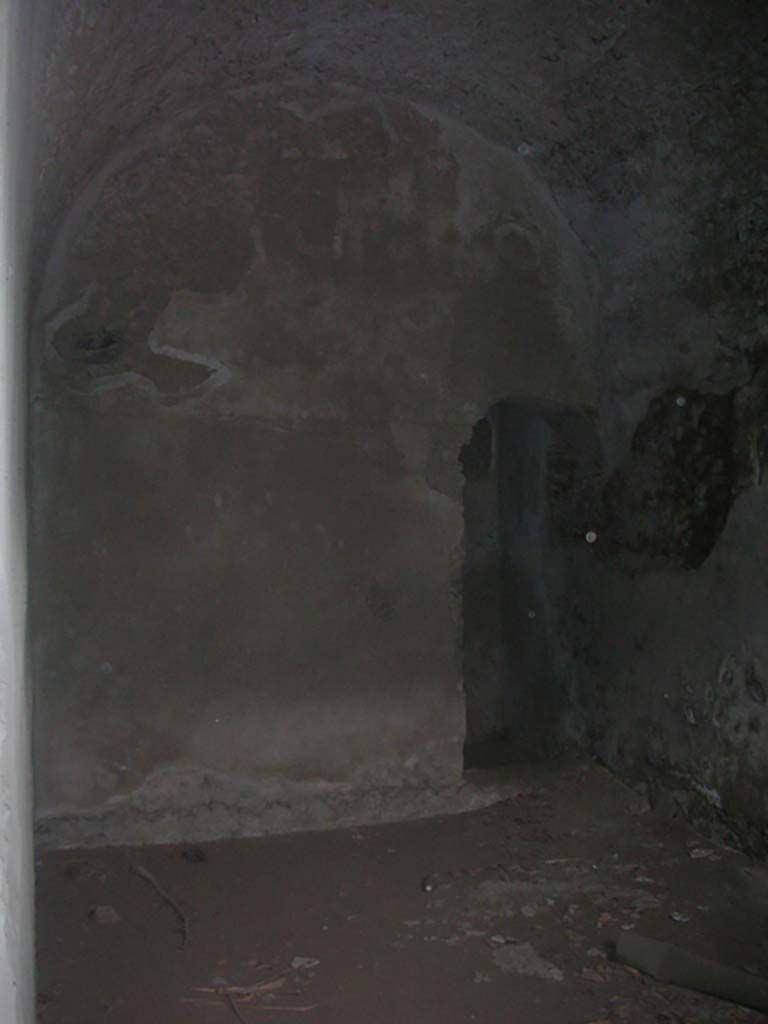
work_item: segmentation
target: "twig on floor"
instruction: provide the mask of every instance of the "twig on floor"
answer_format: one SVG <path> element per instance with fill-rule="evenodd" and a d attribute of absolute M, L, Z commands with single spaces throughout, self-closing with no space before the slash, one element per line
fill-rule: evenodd
<path fill-rule="evenodd" d="M 252 998 L 255 994 L 262 993 L 270 993 L 282 988 L 287 980 L 284 976 L 264 983 L 247 986 L 197 986 L 193 987 L 193 991 L 200 992 L 214 993 L 219 993 L 224 990 L 241 1001 Z"/>
<path fill-rule="evenodd" d="M 251 1003 L 255 995 L 270 995 L 282 989 L 287 980 L 285 976 L 248 986 L 232 986 L 223 984 L 215 986 L 194 986 L 192 991 L 220 996 L 241 1024 L 247 1024 L 240 1011 L 238 1003 Z M 301 1013 L 310 1011 L 316 1008 L 318 1004 L 295 1006 L 272 1006 L 260 1004 L 250 1006 L 253 1011 L 274 1012 Z M 198 998 L 181 1000 L 185 1002 L 192 1002 L 207 1005 L 222 1005 Z"/>
<path fill-rule="evenodd" d="M 319 1004 L 310 1004 L 312 1005 L 292 1006 L 274 1006 L 260 1005 L 251 1007 L 252 1011 L 275 1012 L 300 1013 L 307 1012 L 318 1008 Z M 211 1007 L 222 1006 L 222 1002 L 215 1002 L 207 999 L 188 997 L 183 997 L 180 1001 L 184 1003 Z M 239 1013 L 237 1003 L 232 1007 L 238 1018 L 242 1020 L 242 1016 Z M 229 1000 L 225 999 L 225 1005 L 231 1005 L 230 1001 L 232 998 L 230 995 Z M 248 1000 L 240 1000 L 241 1003 Z M 229 994 L 223 992 L 225 996 Z"/>
<path fill-rule="evenodd" d="M 133 864 L 133 871 L 141 878 L 153 887 L 158 894 L 174 912 L 181 923 L 182 937 L 182 949 L 186 946 L 189 935 L 189 925 L 186 915 L 179 905 L 173 898 L 160 884 L 150 872 L 144 866 Z"/>
<path fill-rule="evenodd" d="M 310 1004 L 312 1005 L 298 1006 L 265 1006 L 253 1007 L 259 1011 L 270 1012 L 302 1013 L 316 1009 L 319 1004 Z"/>
<path fill-rule="evenodd" d="M 242 1002 L 252 1000 L 254 995 L 272 993 L 282 989 L 286 982 L 287 978 L 283 976 L 271 980 L 247 986 L 226 986 L 206 987 L 200 986 L 194 987 L 193 991 L 201 992 L 218 993 L 225 991 Z"/>
<path fill-rule="evenodd" d="M 247 1024 L 240 1012 L 230 992 L 225 989 L 219 989 L 219 991 L 224 997 L 227 1003 L 236 1017 L 240 1024 Z"/>

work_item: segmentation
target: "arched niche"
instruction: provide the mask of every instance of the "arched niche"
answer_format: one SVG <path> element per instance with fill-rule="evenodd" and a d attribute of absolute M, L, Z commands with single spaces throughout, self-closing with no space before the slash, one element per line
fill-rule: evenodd
<path fill-rule="evenodd" d="M 35 593 L 39 813 L 51 826 L 109 810 L 121 838 L 137 837 L 150 809 L 159 839 L 229 830 L 259 831 L 265 805 L 282 794 L 294 809 L 310 794 L 456 782 L 461 773 L 464 728 L 457 579 L 462 566 L 462 476 L 457 455 L 481 412 L 502 396 L 588 407 L 592 402 L 590 268 L 570 231 L 524 161 L 435 113 L 339 89 L 320 97 L 297 86 L 274 93 L 241 90 L 152 128 L 112 160 L 73 204 L 53 247 L 38 308 L 33 433 L 35 504 L 34 558 L 42 581 Z M 222 817 L 204 818 L 213 785 Z"/>

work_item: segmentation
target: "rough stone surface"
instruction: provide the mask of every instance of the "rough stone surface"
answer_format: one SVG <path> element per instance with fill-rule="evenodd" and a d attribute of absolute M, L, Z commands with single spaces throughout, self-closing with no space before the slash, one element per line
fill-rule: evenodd
<path fill-rule="evenodd" d="M 275 612 L 345 599 L 337 619 L 323 608 L 322 636 L 341 628 L 353 651 L 371 652 L 364 673 L 402 728 L 405 697 L 412 736 L 392 758 L 370 752 L 386 778 L 422 743 L 437 693 L 454 754 L 431 761 L 436 773 L 458 764 L 461 728 L 457 660 L 447 652 L 458 630 L 450 577 L 461 566 L 460 447 L 492 401 L 536 395 L 581 403 L 590 377 L 597 383 L 593 430 L 556 432 L 546 454 L 547 535 L 563 572 L 542 593 L 559 652 L 551 664 L 567 727 L 628 777 L 658 783 L 765 852 L 767 746 L 760 718 L 766 594 L 765 390 L 759 362 L 766 335 L 766 13 L 760 4 L 653 0 L 443 2 L 300 0 L 223 5 L 202 0 L 121 4 L 58 1 L 42 100 L 46 110 L 36 243 L 39 300 L 34 399 L 38 568 L 55 552 L 36 592 L 41 736 L 60 744 L 41 762 L 42 809 L 86 807 L 140 784 L 154 765 L 211 756 L 254 766 L 260 755 L 244 749 L 252 727 L 262 743 L 270 727 L 231 698 L 253 664 L 245 638 L 221 627 L 208 647 L 200 639 L 202 611 L 186 630 L 173 627 L 172 608 L 222 604 L 222 624 L 236 607 L 258 642 L 254 610 L 295 521 L 302 541 L 289 559 L 290 601 L 278 591 Z M 343 500 L 365 482 L 366 509 L 408 508 L 401 560 L 385 558 L 386 528 L 369 534 L 372 554 L 334 555 L 340 590 L 318 590 L 324 540 L 309 543 L 316 524 L 336 543 L 363 515 Z M 400 705 L 375 651 L 394 655 L 386 623 L 419 623 L 430 668 L 403 683 Z M 276 540 L 261 557 L 230 545 L 247 515 L 269 518 L 257 500 L 260 478 L 279 467 Z M 228 433 L 243 471 L 225 481 L 213 428 Z M 319 423 L 333 422 L 333 457 L 318 463 Z M 347 466 L 345 485 L 317 479 L 330 463 Z M 300 500 L 328 512 L 302 521 L 291 514 Z M 417 591 L 432 627 L 408 611 Z M 228 725 L 220 744 L 212 732 L 219 709 Z M 181 581 L 172 568 L 182 563 L 200 578 Z M 280 628 L 273 667 L 286 668 Z M 744 683 L 725 688 L 725 662 Z M 345 761 L 334 735 L 328 764 Z M 574 261 L 573 235 L 591 258 Z M 123 780 L 119 764 L 140 766 Z M 583 543 L 597 523 L 598 543 Z"/>
<path fill-rule="evenodd" d="M 767 657 L 762 614 L 767 600 L 764 531 L 765 500 L 759 443 L 766 406 L 764 375 L 760 370 L 746 386 L 721 393 L 661 392 L 638 425 L 626 462 L 601 484 L 599 476 L 592 478 L 593 513 L 600 539 L 593 549 L 574 549 L 571 582 L 572 603 L 563 616 L 573 643 L 573 663 L 585 726 L 599 756 L 660 799 L 665 794 L 677 812 L 690 814 L 701 826 L 761 857 L 768 848 L 768 812 L 763 783 L 768 765 L 764 676 Z"/>

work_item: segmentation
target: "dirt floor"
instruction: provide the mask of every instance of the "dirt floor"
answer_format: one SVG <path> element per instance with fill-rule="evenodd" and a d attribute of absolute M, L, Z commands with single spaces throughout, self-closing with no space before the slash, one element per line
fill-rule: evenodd
<path fill-rule="evenodd" d="M 642 800 L 592 763 L 527 772 L 526 794 L 479 812 L 411 823 L 180 847 L 119 848 L 45 853 L 38 857 L 39 1021 L 43 1024 L 231 1024 L 300 1019 L 312 1024 L 584 1024 L 766 1021 L 760 1014 L 651 980 L 610 960 L 611 939 L 623 929 L 666 940 L 737 967 L 768 975 L 768 869 L 702 840 L 686 824 L 651 813 Z"/>

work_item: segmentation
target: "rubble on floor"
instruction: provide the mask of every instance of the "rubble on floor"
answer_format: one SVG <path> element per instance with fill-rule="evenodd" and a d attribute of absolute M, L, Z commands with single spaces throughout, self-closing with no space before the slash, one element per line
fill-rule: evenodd
<path fill-rule="evenodd" d="M 213 843 L 200 847 L 120 848 L 43 853 L 38 860 L 40 1024 L 133 1024 L 137 1022 L 250 1022 L 299 1014 L 303 1020 L 339 1024 L 462 1024 L 500 1021 L 545 1024 L 756 1024 L 765 1018 L 747 1009 L 653 980 L 613 959 L 616 938 L 629 931 L 681 946 L 691 953 L 768 977 L 768 869 L 731 850 L 706 845 L 685 824 L 660 817 L 601 769 L 590 763 L 530 769 L 523 795 L 474 813 L 397 825 Z M 190 929 L 186 946 L 178 938 L 185 921 Z"/>

